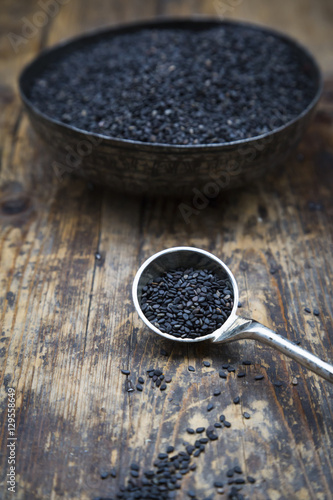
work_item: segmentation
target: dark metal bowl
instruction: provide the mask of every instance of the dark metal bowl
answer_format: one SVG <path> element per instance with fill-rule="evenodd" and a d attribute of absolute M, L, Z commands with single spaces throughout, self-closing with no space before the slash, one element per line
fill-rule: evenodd
<path fill-rule="evenodd" d="M 24 69 L 19 78 L 19 86 L 20 94 L 31 122 L 38 135 L 47 143 L 54 157 L 53 168 L 60 177 L 65 171 L 79 175 L 94 183 L 106 185 L 118 191 L 137 194 L 186 196 L 193 193 L 193 188 L 198 188 L 208 196 L 215 196 L 222 190 L 239 186 L 252 180 L 283 161 L 300 139 L 319 99 L 322 88 L 322 80 L 320 71 L 316 62 L 307 50 L 289 37 L 269 29 L 233 21 L 221 21 L 217 19 L 194 18 L 190 19 L 167 19 L 125 25 L 84 35 L 45 51 Z M 249 27 L 260 30 L 279 38 L 292 45 L 299 53 L 310 69 L 316 86 L 315 96 L 301 114 L 283 126 L 272 131 L 253 138 L 218 144 L 200 145 L 178 145 L 147 143 L 137 141 L 114 138 L 100 134 L 88 132 L 63 123 L 46 115 L 33 105 L 27 96 L 32 82 L 38 77 L 46 64 L 59 60 L 70 50 L 82 48 L 94 42 L 144 28 L 167 28 L 176 27 L 190 30 L 213 27 L 219 25 L 229 25 Z"/>

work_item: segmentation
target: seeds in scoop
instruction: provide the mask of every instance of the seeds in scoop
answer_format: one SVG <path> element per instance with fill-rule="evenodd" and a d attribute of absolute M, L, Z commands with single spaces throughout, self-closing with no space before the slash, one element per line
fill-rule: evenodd
<path fill-rule="evenodd" d="M 166 272 L 160 276 L 150 280 L 144 288 L 141 298 L 141 308 L 149 321 L 158 326 L 160 330 L 177 338 L 188 338 L 195 339 L 209 334 L 222 326 L 231 313 L 233 305 L 233 298 L 232 287 L 229 279 L 221 277 L 211 271 L 205 270 L 196 271 L 192 268 L 188 269 L 180 268 Z M 195 371 L 194 367 L 188 366 L 189 371 Z M 209 362 L 205 361 L 203 366 L 210 366 Z"/>

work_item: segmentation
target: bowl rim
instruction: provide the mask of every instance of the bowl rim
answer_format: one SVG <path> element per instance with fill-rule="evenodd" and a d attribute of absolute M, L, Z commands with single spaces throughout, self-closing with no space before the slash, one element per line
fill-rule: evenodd
<path fill-rule="evenodd" d="M 263 140 L 288 128 L 303 118 L 316 106 L 322 93 L 323 87 L 323 76 L 318 63 L 308 48 L 289 35 L 267 26 L 246 21 L 230 19 L 221 19 L 216 17 L 200 15 L 173 17 L 159 16 L 152 19 L 121 23 L 111 26 L 94 29 L 79 35 L 71 37 L 43 50 L 21 70 L 18 80 L 19 94 L 26 108 L 43 120 L 64 129 L 64 133 L 74 132 L 87 137 L 93 137 L 98 140 L 105 141 L 115 146 L 122 146 L 127 147 L 134 146 L 141 149 L 154 148 L 156 153 L 174 152 L 193 153 L 207 150 L 211 151 L 232 148 Z M 220 143 L 180 144 L 175 144 L 156 142 L 146 142 L 129 139 L 125 139 L 86 130 L 65 123 L 44 113 L 27 98 L 25 86 L 27 75 L 35 70 L 50 55 L 56 56 L 72 45 L 88 44 L 96 38 L 101 38 L 105 36 L 116 36 L 123 33 L 146 29 L 161 28 L 165 29 L 169 27 L 190 29 L 205 24 L 211 24 L 211 26 L 235 26 L 263 32 L 286 42 L 304 54 L 309 60 L 316 74 L 317 80 L 317 89 L 315 95 L 301 113 L 283 125 L 265 133 L 253 137 Z"/>

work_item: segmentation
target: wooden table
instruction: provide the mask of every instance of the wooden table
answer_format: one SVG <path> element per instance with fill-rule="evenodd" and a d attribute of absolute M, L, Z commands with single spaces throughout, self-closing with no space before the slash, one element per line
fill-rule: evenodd
<path fill-rule="evenodd" d="M 29 0 L 1 1 L 0 79 L 1 123 L 0 243 L 1 469 L 1 498 L 38 499 L 88 499 L 98 496 L 114 497 L 128 476 L 130 462 L 139 462 L 142 467 L 151 468 L 156 456 L 171 443 L 180 451 L 184 441 L 194 441 L 184 429 L 215 422 L 222 412 L 233 426 L 218 430 L 219 440 L 208 444 L 205 454 L 196 459 L 197 470 L 184 476 L 177 498 L 184 499 L 189 488 L 196 491 L 198 497 L 227 498 L 231 485 L 224 486 L 225 495 L 217 493 L 212 482 L 226 479 L 226 471 L 237 464 L 257 482 L 242 486 L 245 499 L 333 499 L 333 387 L 272 349 L 248 340 L 222 347 L 203 345 L 182 347 L 151 335 L 136 315 L 131 301 L 131 285 L 138 266 L 154 252 L 175 245 L 195 245 L 215 253 L 227 263 L 238 279 L 243 313 L 252 316 L 326 360 L 333 360 L 333 225 L 333 115 L 332 2 L 300 0 L 232 2 L 153 0 L 109 1 L 54 0 L 55 10 L 47 16 L 45 25 L 29 32 L 26 22 L 44 24 L 39 3 Z M 17 95 L 17 77 L 22 67 L 44 47 L 93 27 L 163 14 L 185 15 L 192 12 L 216 15 L 219 8 L 231 17 L 247 19 L 280 28 L 306 43 L 319 59 L 326 77 L 325 90 L 315 117 L 297 152 L 280 168 L 266 178 L 248 187 L 225 195 L 185 223 L 179 211 L 179 200 L 130 199 L 72 178 L 59 182 L 51 168 L 52 158 L 32 132 Z M 8 455 L 7 388 L 16 389 L 16 496 L 7 491 Z M 174 378 L 163 393 L 146 381 L 143 392 L 126 393 L 126 378 L 119 370 L 128 367 L 132 384 L 151 367 L 159 368 Z M 243 379 L 230 372 L 226 381 L 217 374 L 224 362 L 247 372 Z M 115 468 L 118 477 L 101 480 L 100 473 Z M 319 309 L 319 317 L 305 312 L 304 308 Z M 209 414 L 205 407 L 214 399 L 215 408 Z M 222 394 L 215 398 L 211 393 L 220 386 Z M 241 366 L 244 359 L 252 360 L 252 366 Z M 232 401 L 238 394 L 242 402 L 237 406 Z M 263 380 L 253 380 L 257 374 L 264 374 Z M 194 365 L 196 372 L 188 372 L 188 365 Z M 203 359 L 212 364 L 203 368 Z M 252 417 L 243 419 L 244 410 Z"/>

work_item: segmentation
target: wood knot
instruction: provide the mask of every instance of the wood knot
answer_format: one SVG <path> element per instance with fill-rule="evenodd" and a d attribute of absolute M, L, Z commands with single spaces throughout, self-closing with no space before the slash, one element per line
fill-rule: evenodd
<path fill-rule="evenodd" d="M 32 204 L 29 196 L 25 195 L 19 195 L 0 201 L 0 211 L 2 215 L 10 216 L 20 214 L 30 209 Z"/>

